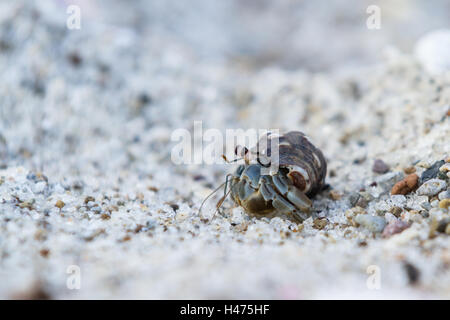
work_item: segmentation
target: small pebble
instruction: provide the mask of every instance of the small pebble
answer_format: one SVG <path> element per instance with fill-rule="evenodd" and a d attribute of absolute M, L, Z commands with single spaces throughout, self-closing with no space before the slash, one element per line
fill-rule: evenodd
<path fill-rule="evenodd" d="M 430 204 L 432 207 L 438 207 L 439 205 L 439 200 L 435 199 L 431 201 Z"/>
<path fill-rule="evenodd" d="M 392 196 L 393 195 L 405 195 L 409 193 L 414 190 L 417 186 L 419 178 L 417 174 L 414 173 L 409 175 L 404 179 L 403 180 L 396 183 L 393 187 L 391 191 Z"/>
<path fill-rule="evenodd" d="M 404 267 L 408 277 L 409 283 L 412 285 L 416 284 L 419 281 L 420 277 L 420 273 L 419 269 L 412 264 L 407 262 L 404 265 Z"/>
<path fill-rule="evenodd" d="M 183 211 L 182 212 L 178 212 L 175 217 L 178 221 L 181 221 L 186 219 L 190 216 L 189 215 L 187 212 Z"/>
<path fill-rule="evenodd" d="M 385 200 L 381 200 L 375 203 L 374 208 L 379 213 L 388 211 L 394 206 L 396 206 L 402 208 L 406 205 L 406 197 L 403 195 L 391 195 L 391 197 L 390 198 Z"/>
<path fill-rule="evenodd" d="M 450 218 L 446 218 L 438 222 L 436 230 L 441 233 L 443 233 L 450 234 Z"/>
<path fill-rule="evenodd" d="M 239 208 L 236 208 L 232 211 L 231 220 L 230 222 L 235 225 L 237 225 L 242 224 L 245 220 L 244 221 L 244 216 L 242 212 Z"/>
<path fill-rule="evenodd" d="M 367 215 L 368 214 L 360 214 L 355 217 L 355 222 L 363 226 L 369 230 L 375 233 L 381 233 L 384 229 L 386 225 L 386 221 L 383 217 Z"/>
<path fill-rule="evenodd" d="M 349 200 L 350 204 L 352 207 L 356 205 L 358 201 L 361 197 L 361 195 L 359 193 L 355 192 L 353 193 L 349 196 Z"/>
<path fill-rule="evenodd" d="M 438 219 L 443 218 L 446 214 L 444 209 L 440 208 L 433 208 L 428 211 L 430 216 Z"/>
<path fill-rule="evenodd" d="M 422 202 L 420 205 L 423 209 L 428 210 L 430 210 L 432 206 L 431 205 L 427 200 L 426 202 Z"/>
<path fill-rule="evenodd" d="M 150 191 L 156 192 L 155 193 L 159 191 L 159 189 L 153 186 L 149 186 L 146 188 Z"/>
<path fill-rule="evenodd" d="M 104 213 L 101 215 L 101 219 L 105 220 L 109 220 L 111 218 L 110 214 Z"/>
<path fill-rule="evenodd" d="M 440 167 L 446 162 L 443 160 L 435 162 L 431 167 L 430 167 L 422 173 L 421 178 L 420 176 L 421 183 L 425 183 L 424 182 L 437 177 Z"/>
<path fill-rule="evenodd" d="M 102 210 L 99 206 L 95 206 L 90 209 L 96 214 L 100 214 L 102 211 Z"/>
<path fill-rule="evenodd" d="M 61 200 L 57 200 L 55 204 L 55 208 L 56 206 L 57 208 L 62 209 L 65 205 L 65 203 Z"/>
<path fill-rule="evenodd" d="M 402 208 L 397 206 L 393 206 L 389 211 L 391 213 L 396 217 L 400 217 L 400 216 L 403 211 L 403 209 Z"/>
<path fill-rule="evenodd" d="M 87 204 L 90 202 L 95 202 L 95 198 L 91 196 L 88 196 L 84 199 L 84 203 Z"/>
<path fill-rule="evenodd" d="M 414 196 L 409 198 L 408 198 L 406 206 L 409 208 L 416 210 L 422 210 L 424 202 L 425 203 L 429 203 L 429 197 L 425 196 Z"/>
<path fill-rule="evenodd" d="M 356 204 L 356 206 L 363 207 L 361 208 L 366 208 L 368 205 L 368 200 L 362 196 L 358 199 L 358 200 Z"/>
<path fill-rule="evenodd" d="M 414 166 L 409 166 L 411 167 L 407 167 L 403 169 L 404 173 L 407 174 L 411 174 L 416 172 L 416 170 Z"/>
<path fill-rule="evenodd" d="M 50 250 L 45 248 L 43 250 L 42 248 L 39 252 L 42 257 L 47 258 L 49 256 L 50 252 Z"/>
<path fill-rule="evenodd" d="M 438 179 L 432 179 L 427 181 L 423 184 L 420 187 L 417 191 L 417 195 L 422 195 L 433 196 L 437 194 L 446 188 L 447 186 L 446 182 L 442 180 Z"/>
<path fill-rule="evenodd" d="M 409 224 L 401 220 L 400 220 L 397 219 L 392 221 L 384 228 L 383 233 L 383 237 L 389 237 L 393 235 L 401 232 L 409 227 Z"/>
<path fill-rule="evenodd" d="M 82 62 L 82 57 L 76 52 L 71 52 L 67 57 L 67 58 L 72 65 L 78 67 Z"/>
<path fill-rule="evenodd" d="M 45 181 L 41 181 L 37 183 L 36 183 L 34 187 L 34 191 L 37 193 L 42 193 L 44 191 L 47 184 Z"/>
<path fill-rule="evenodd" d="M 368 202 L 372 201 L 373 199 L 374 201 L 374 197 L 368 192 L 364 191 L 360 191 L 359 193 L 362 198 Z"/>
<path fill-rule="evenodd" d="M 439 169 L 439 171 L 445 173 L 450 172 L 450 163 L 446 163 L 442 165 Z"/>
<path fill-rule="evenodd" d="M 443 191 L 438 194 L 438 199 L 440 200 L 449 199 L 450 197 L 450 189 L 445 190 L 447 191 Z"/>
<path fill-rule="evenodd" d="M 386 191 L 391 189 L 394 184 L 398 182 L 404 178 L 404 173 L 401 171 L 397 171 L 395 172 L 390 172 L 382 175 L 376 178 L 376 185 L 379 185 L 382 189 L 386 190 Z"/>
<path fill-rule="evenodd" d="M 382 160 L 380 159 L 376 159 L 374 162 L 372 169 L 372 171 L 376 173 L 383 174 L 389 171 L 390 167 Z"/>
<path fill-rule="evenodd" d="M 167 203 L 172 209 L 174 212 L 177 212 L 178 208 L 179 210 L 179 205 L 174 203 Z"/>
<path fill-rule="evenodd" d="M 26 208 L 30 210 L 33 210 L 34 209 L 33 205 L 35 201 L 36 200 L 32 199 L 28 201 L 25 201 L 19 204 L 19 207 L 23 209 Z"/>
<path fill-rule="evenodd" d="M 154 230 L 157 226 L 157 222 L 153 220 L 150 220 L 146 222 L 146 228 L 149 230 Z"/>
<path fill-rule="evenodd" d="M 319 218 L 315 219 L 313 223 L 313 227 L 316 229 L 321 230 L 327 225 L 328 221 L 326 219 L 322 219 Z"/>
<path fill-rule="evenodd" d="M 415 165 L 419 167 L 427 169 L 430 168 L 431 165 L 428 162 L 424 161 L 420 161 L 415 164 Z"/>
<path fill-rule="evenodd" d="M 439 204 L 439 208 L 441 208 L 448 209 L 450 206 L 450 199 L 444 199 L 440 201 Z"/>
<path fill-rule="evenodd" d="M 334 190 L 330 191 L 330 198 L 336 201 L 336 200 L 340 200 L 341 198 L 341 194 L 338 192 Z"/>
<path fill-rule="evenodd" d="M 350 219 L 359 214 L 366 214 L 366 212 L 363 208 L 359 207 L 353 207 L 355 208 L 348 209 L 345 213 L 345 214 L 348 219 Z"/>

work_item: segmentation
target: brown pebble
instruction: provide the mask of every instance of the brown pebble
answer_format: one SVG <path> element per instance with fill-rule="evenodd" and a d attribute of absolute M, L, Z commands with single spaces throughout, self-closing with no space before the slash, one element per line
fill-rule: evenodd
<path fill-rule="evenodd" d="M 78 67 L 82 62 L 82 59 L 80 55 L 76 52 L 71 52 L 67 57 L 71 64 Z"/>
<path fill-rule="evenodd" d="M 434 238 L 436 236 L 436 232 L 439 225 L 439 223 L 437 219 L 436 218 L 432 218 L 430 225 L 429 232 L 429 238 Z"/>
<path fill-rule="evenodd" d="M 402 180 L 396 183 L 393 187 L 391 191 L 392 196 L 393 195 L 405 195 L 415 190 L 418 184 L 419 179 L 418 175 L 414 173 L 409 175 Z"/>
<path fill-rule="evenodd" d="M 374 162 L 372 169 L 372 171 L 376 173 L 383 174 L 389 171 L 390 167 L 382 160 L 380 159 L 376 159 Z"/>
<path fill-rule="evenodd" d="M 102 214 L 101 215 L 101 219 L 104 220 L 108 220 L 112 217 L 108 214 L 104 213 Z"/>
<path fill-rule="evenodd" d="M 366 247 L 368 244 L 366 241 L 362 240 L 358 242 L 358 246 L 361 247 Z"/>
<path fill-rule="evenodd" d="M 145 198 L 144 194 L 142 192 L 138 192 L 137 194 L 136 192 L 136 198 L 141 201 L 143 201 Z"/>
<path fill-rule="evenodd" d="M 87 196 L 84 200 L 84 203 L 87 204 L 87 203 L 93 201 L 91 202 L 95 202 L 95 198 L 91 196 Z"/>
<path fill-rule="evenodd" d="M 416 170 L 414 166 L 409 166 L 411 167 L 407 167 L 403 169 L 403 170 L 405 174 L 411 174 L 415 172 L 416 172 Z"/>
<path fill-rule="evenodd" d="M 368 200 L 361 196 L 358 200 L 356 204 L 356 206 L 358 206 L 362 208 L 366 208 L 368 205 Z"/>
<path fill-rule="evenodd" d="M 19 207 L 23 209 L 26 208 L 30 210 L 34 210 L 33 203 L 33 201 L 25 201 L 21 203 L 20 202 Z"/>
<path fill-rule="evenodd" d="M 401 232 L 409 227 L 409 224 L 401 220 L 393 220 L 386 226 L 382 233 L 383 237 L 389 237 L 393 235 Z"/>
<path fill-rule="evenodd" d="M 442 208 L 448 209 L 450 206 L 450 199 L 444 199 L 439 202 L 439 207 Z"/>
<path fill-rule="evenodd" d="M 322 219 L 318 218 L 314 220 L 313 225 L 314 228 L 320 230 L 322 230 L 327 224 L 328 223 L 326 219 Z"/>
<path fill-rule="evenodd" d="M 112 212 L 118 211 L 120 209 L 115 205 L 110 206 L 107 210 L 111 213 Z"/>
<path fill-rule="evenodd" d="M 389 211 L 396 217 L 399 218 L 403 210 L 402 208 L 397 206 L 392 206 L 394 207 L 391 207 Z"/>
<path fill-rule="evenodd" d="M 38 241 L 44 241 L 46 240 L 48 236 L 48 232 L 46 230 L 42 229 L 38 229 L 34 234 L 34 239 Z"/>
<path fill-rule="evenodd" d="M 132 238 L 128 235 L 124 236 L 121 240 L 123 242 L 130 241 L 131 239 Z"/>
<path fill-rule="evenodd" d="M 41 249 L 40 252 L 39 252 L 42 257 L 47 258 L 49 256 L 50 250 L 48 249 Z"/>
<path fill-rule="evenodd" d="M 146 188 L 150 191 L 157 192 L 159 191 L 159 189 L 153 186 L 149 186 Z"/>
<path fill-rule="evenodd" d="M 333 190 L 329 192 L 331 199 L 336 200 L 340 200 L 341 198 L 341 194 L 338 192 L 334 190 Z"/>
<path fill-rule="evenodd" d="M 245 222 L 243 223 L 242 223 L 236 226 L 236 230 L 239 232 L 245 233 L 247 231 L 249 223 Z"/>
<path fill-rule="evenodd" d="M 62 209 L 65 205 L 65 203 L 61 200 L 57 200 L 55 204 L 56 207 L 60 209 Z"/>

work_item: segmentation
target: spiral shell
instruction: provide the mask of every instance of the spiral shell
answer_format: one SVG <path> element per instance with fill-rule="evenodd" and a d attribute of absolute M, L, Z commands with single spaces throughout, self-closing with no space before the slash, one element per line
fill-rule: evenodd
<path fill-rule="evenodd" d="M 270 132 L 260 139 L 257 145 L 251 149 L 247 158 L 251 161 L 258 159 L 266 163 L 273 161 L 278 161 L 276 164 L 289 170 L 288 177 L 297 188 L 309 197 L 313 196 L 322 189 L 325 183 L 325 178 L 327 169 L 327 165 L 324 157 L 321 151 L 313 145 L 303 133 L 299 131 L 291 131 L 281 135 L 274 134 Z M 278 159 L 272 156 L 272 145 L 278 145 Z M 278 139 L 277 142 L 272 143 L 272 139 Z"/>

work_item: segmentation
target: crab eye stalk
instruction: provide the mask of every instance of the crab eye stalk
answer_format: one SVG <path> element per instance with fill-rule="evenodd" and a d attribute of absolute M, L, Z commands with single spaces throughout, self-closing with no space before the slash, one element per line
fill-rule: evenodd
<path fill-rule="evenodd" d="M 249 151 L 249 149 L 247 147 L 238 145 L 237 147 L 236 145 L 234 152 L 236 156 L 245 157 Z"/>

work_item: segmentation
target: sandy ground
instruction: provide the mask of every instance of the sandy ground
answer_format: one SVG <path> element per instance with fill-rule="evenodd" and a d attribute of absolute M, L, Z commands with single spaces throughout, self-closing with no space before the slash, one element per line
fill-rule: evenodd
<path fill-rule="evenodd" d="M 450 152 L 450 44 L 445 1 L 430 1 L 434 6 L 418 7 L 417 2 L 398 1 L 395 8 L 379 1 L 387 20 L 383 31 L 368 37 L 365 8 L 345 8 L 340 1 L 333 1 L 327 11 L 309 4 L 301 8 L 283 1 L 270 10 L 250 5 L 237 10 L 238 3 L 210 5 L 194 0 L 190 9 L 171 1 L 136 2 L 133 8 L 115 0 L 108 9 L 95 2 L 78 1 L 84 15 L 80 31 L 66 28 L 66 1 L 1 2 L 0 7 L 0 298 L 88 298 L 189 299 L 240 298 L 289 299 L 344 298 L 450 298 L 449 184 Z M 172 133 L 177 129 L 193 130 L 194 121 L 202 121 L 203 129 L 270 128 L 304 131 L 327 158 L 329 188 L 315 197 L 313 216 L 299 224 L 280 217 L 254 219 L 227 199 L 222 215 L 212 217 L 214 201 L 206 206 L 203 217 L 197 213 L 201 202 L 236 166 L 220 162 L 214 165 L 176 165 L 171 161 Z M 414 172 L 419 178 L 405 195 L 390 193 L 395 184 Z M 423 41 L 420 48 L 419 35 L 437 28 L 444 29 L 442 38 Z M 255 19 L 266 22 L 271 31 L 264 38 Z M 229 23 L 234 16 L 242 25 Z M 377 158 L 385 163 L 374 167 Z M 412 27 L 408 16 L 416 17 Z"/>

